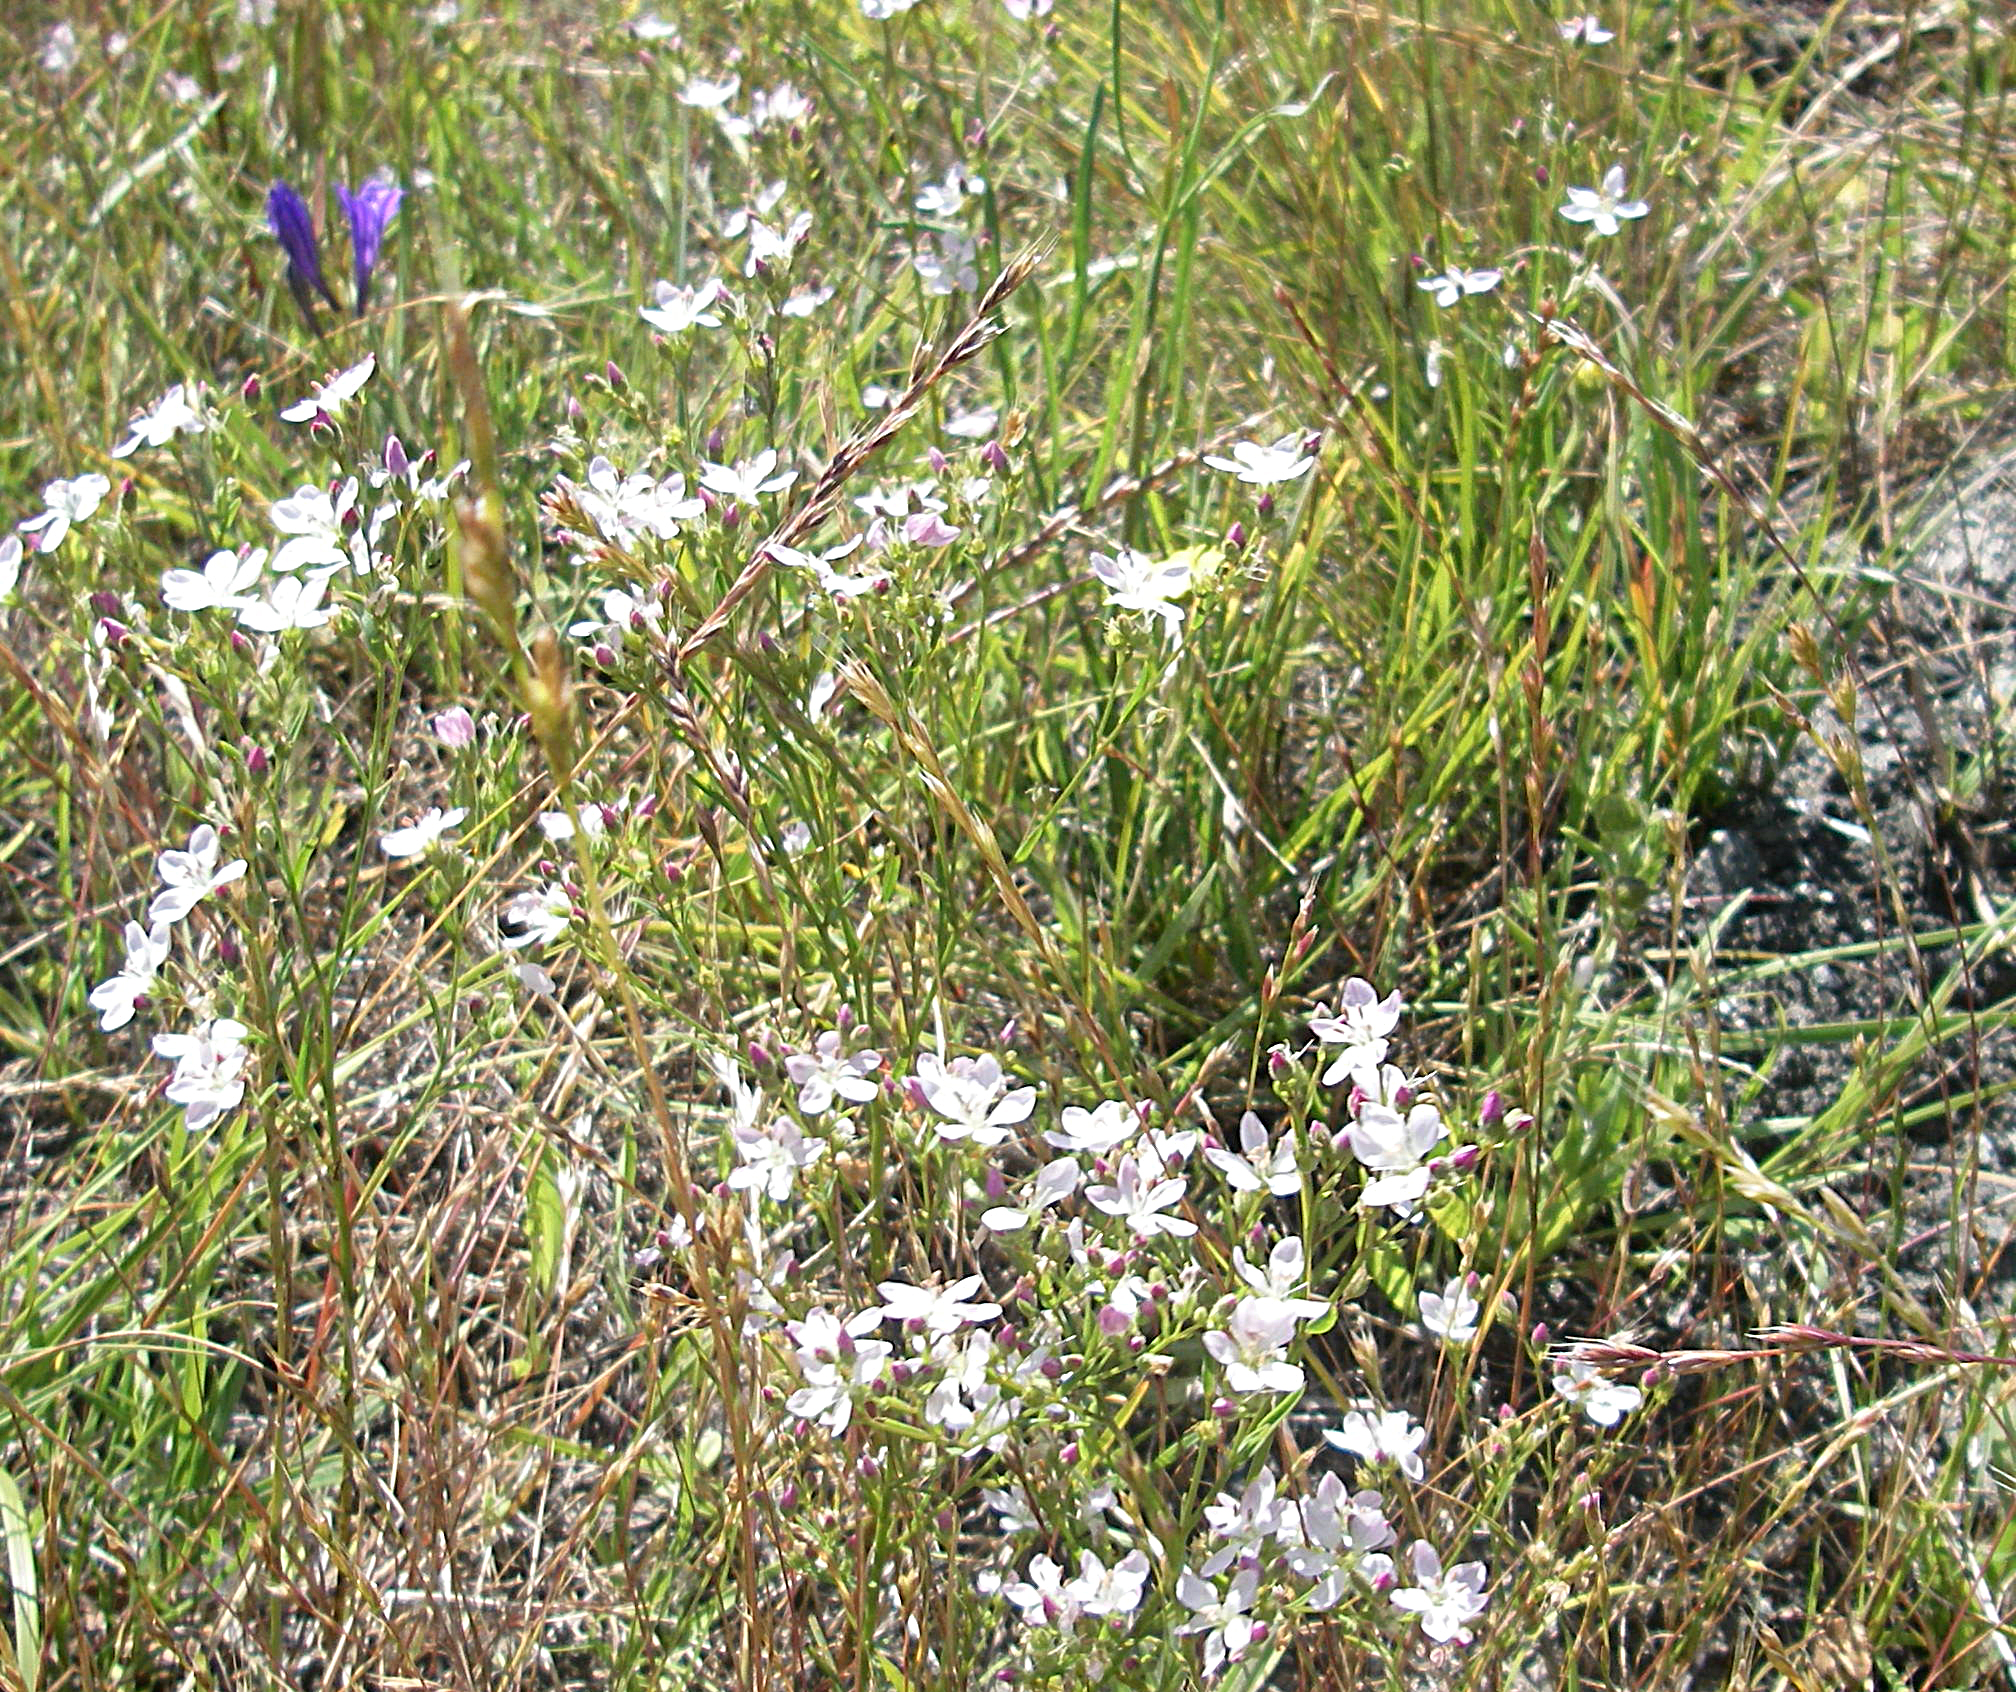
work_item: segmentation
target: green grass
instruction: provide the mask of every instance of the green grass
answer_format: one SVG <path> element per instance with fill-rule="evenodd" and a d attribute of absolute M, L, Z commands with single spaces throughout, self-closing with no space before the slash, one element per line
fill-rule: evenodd
<path fill-rule="evenodd" d="M 2007 28 L 1986 4 L 1873 25 L 1854 7 L 1612 6 L 1592 47 L 1523 4 L 1076 5 L 1025 23 L 992 0 L 932 0 L 885 21 L 836 0 L 736 0 L 642 40 L 621 8 L 286 3 L 263 25 L 209 3 L 97 11 L 68 66 L 43 66 L 51 17 L 23 14 L 0 101 L 0 458 L 16 523 L 50 479 L 106 473 L 113 495 L 0 604 L 0 1538 L 0 1682 L 38 1688 L 461 1687 L 1190 1687 L 1207 1677 L 1178 1587 L 1216 1548 L 1206 1510 L 1262 1472 L 1309 1498 L 1326 1471 L 1381 1490 L 1396 1536 L 1490 1571 L 1470 1645 L 1437 1647 L 1367 1578 L 1327 1605 L 1276 1545 L 1225 1686 L 1976 1686 L 2016 1676 L 2002 1613 L 2016 1570 L 2007 1351 L 2006 1182 L 1993 1153 L 2008 1010 L 1981 993 L 2008 941 L 1994 880 L 1930 913 L 1903 865 L 1878 858 L 1878 937 L 1746 954 L 1689 892 L 1702 836 L 1860 699 L 1873 745 L 1906 727 L 1880 675 L 1914 519 L 1997 431 L 2010 376 Z M 399 495 L 372 573 L 333 577 L 327 626 L 266 636 L 162 605 L 160 573 L 275 538 L 273 504 L 378 464 L 387 432 L 469 470 L 446 501 Z M 1246 1108 L 1300 1137 L 1300 1193 L 1242 1193 L 1192 1155 L 1181 1237 L 1135 1239 L 1080 1192 L 1019 1233 L 981 1223 L 1051 1157 L 1062 1110 L 1110 1100 L 1234 1147 Z M 987 1446 L 944 1426 L 940 1357 L 861 1396 L 844 1433 L 808 1427 L 786 1322 L 977 1273 L 1015 1331 L 960 1402 L 1020 1401 Z M 1408 1220 L 1373 1207 L 1307 1022 L 1354 975 L 1406 996 L 1393 1059 L 1427 1074 L 1461 1158 Z M 297 313 L 263 207 L 276 177 L 307 196 L 341 298 L 350 260 L 333 188 L 384 169 L 407 187 L 366 315 Z M 132 1026 L 104 1034 L 87 1002 L 155 890 L 155 858 L 209 822 L 248 872 L 202 902 Z M 1301 1391 L 1239 1393 L 1205 1341 L 1249 1290 L 1232 1261 L 1293 1235 L 1327 1311 L 1289 1345 Z M 580 556 L 596 460 L 686 478 L 775 448 L 793 486 Z M 932 480 L 958 537 L 839 559 L 888 581 L 840 601 L 799 568 L 752 569 L 766 535 L 817 551 L 869 526 L 859 497 Z M 992 1054 L 1035 1102 L 994 1144 L 942 1137 L 906 1082 L 921 1057 Z M 1673 1362 L 1616 1430 L 1556 1395 L 1548 1340 L 1629 1332 Z M 243 1101 L 192 1129 L 147 1041 L 222 1016 L 249 1030 Z M 1087 1554 L 1146 1563 L 1138 1606 L 1036 1629 L 995 1588 Z M 779 1198 L 744 1193 L 719 1061 L 825 1148 Z M 836 1027 L 883 1058 L 876 1097 L 808 1116 L 778 1061 Z M 1801 1027 L 1747 1014 L 1800 976 L 1905 956 L 1886 1003 Z M 1180 639 L 1107 599 L 1092 554 L 1190 559 Z M 1318 1434 L 1372 1402 L 1425 1428 L 1420 1479 L 1339 1455 Z M 681 89 L 726 74 L 810 96 L 801 122 L 733 134 Z M 726 222 L 773 183 L 812 226 L 788 265 L 750 276 Z M 174 382 L 206 384 L 216 427 L 114 461 L 127 418 Z M 656 280 L 730 284 L 724 325 L 666 339 L 638 317 Z M 1955 745 L 1928 802 L 1964 833 L 2001 789 L 1984 749 Z M 1302 433 L 1317 463 L 1263 496 L 1201 457 Z M 369 352 L 379 369 L 330 433 L 280 423 L 277 409 Z M 500 942 L 506 901 L 560 881 L 573 911 L 564 937 L 519 951 Z M 1616 163 L 1650 211 L 1607 238 L 1557 212 Z M 1417 1295 L 1474 1274 L 1484 1332 L 1446 1347 L 1420 1331 Z M 910 255 L 947 229 L 975 239 L 973 289 L 933 294 Z M 1790 1052 L 1827 1057 L 1827 1099 L 1788 1117 L 1763 1085 Z M 388 860 L 379 836 L 439 805 L 467 815 L 431 854 Z M 1439 310 L 1416 282 L 1451 265 L 1503 268 L 1498 288 Z M 605 592 L 650 589 L 657 619 L 596 653 Z M 1140 1315 L 1098 1319 L 1123 1274 L 1158 1284 Z M 951 213 L 917 205 L 956 166 L 982 180 Z M 982 1494 L 1015 1486 L 1037 1525 L 1010 1533 Z M 454 706 L 480 723 L 466 749 L 429 727 Z"/>

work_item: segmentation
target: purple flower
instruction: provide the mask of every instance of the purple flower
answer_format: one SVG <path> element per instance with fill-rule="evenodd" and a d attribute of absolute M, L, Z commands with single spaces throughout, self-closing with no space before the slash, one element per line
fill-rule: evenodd
<path fill-rule="evenodd" d="M 360 316 L 367 307 L 371 276 L 380 255 L 384 236 L 402 201 L 403 191 L 396 183 L 376 177 L 360 186 L 354 193 L 338 185 L 335 191 L 347 215 L 350 228 L 355 280 L 355 309 Z"/>
<path fill-rule="evenodd" d="M 322 272 L 316 235 L 307 205 L 286 181 L 274 181 L 267 198 L 267 223 L 288 257 L 287 281 L 305 318 L 313 325 L 313 294 L 318 293 L 334 308 L 337 304 Z"/>

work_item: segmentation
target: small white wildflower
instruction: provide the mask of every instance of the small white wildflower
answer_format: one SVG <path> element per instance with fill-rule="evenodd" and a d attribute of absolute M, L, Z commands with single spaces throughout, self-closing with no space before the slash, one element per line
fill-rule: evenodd
<path fill-rule="evenodd" d="M 433 807 L 413 823 L 381 834 L 380 839 L 381 850 L 388 858 L 401 859 L 419 856 L 431 850 L 449 830 L 460 824 L 468 814 L 464 807 L 445 809 Z"/>
<path fill-rule="evenodd" d="M 1570 221 L 1589 223 L 1597 235 L 1613 236 L 1621 232 L 1620 220 L 1644 218 L 1650 209 L 1646 201 L 1626 199 L 1626 178 L 1622 165 L 1615 165 L 1605 174 L 1600 189 L 1570 187 L 1567 191 L 1568 199 L 1560 209 L 1560 216 Z"/>

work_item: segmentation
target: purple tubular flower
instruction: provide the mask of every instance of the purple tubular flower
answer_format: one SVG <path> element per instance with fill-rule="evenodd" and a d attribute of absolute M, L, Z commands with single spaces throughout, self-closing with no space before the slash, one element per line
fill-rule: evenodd
<path fill-rule="evenodd" d="M 379 258 L 385 233 L 397 211 L 404 192 L 397 184 L 381 179 L 364 182 L 354 193 L 339 185 L 335 191 L 344 208 L 350 227 L 355 279 L 355 309 L 360 316 L 367 307 L 371 276 Z"/>
<path fill-rule="evenodd" d="M 313 223 L 307 205 L 286 181 L 274 181 L 267 198 L 267 223 L 288 257 L 287 281 L 306 319 L 313 325 L 313 293 L 318 293 L 334 308 L 337 302 L 324 277 Z"/>

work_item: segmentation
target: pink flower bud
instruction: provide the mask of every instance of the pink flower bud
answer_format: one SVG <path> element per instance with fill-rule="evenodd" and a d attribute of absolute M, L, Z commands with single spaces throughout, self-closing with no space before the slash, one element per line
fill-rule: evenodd
<path fill-rule="evenodd" d="M 619 366 L 612 360 L 605 363 L 605 377 L 613 391 L 621 391 L 627 387 L 627 381 Z"/>
<path fill-rule="evenodd" d="M 246 404 L 257 404 L 262 391 L 261 378 L 255 373 L 246 377 L 241 387 L 241 396 Z"/>
<path fill-rule="evenodd" d="M 1101 1307 L 1097 1315 L 1097 1322 L 1100 1332 L 1108 1338 L 1117 1338 L 1131 1326 L 1131 1318 L 1116 1306 L 1110 1303 Z"/>
<path fill-rule="evenodd" d="M 467 709 L 458 705 L 436 714 L 430 721 L 431 731 L 442 746 L 458 750 L 472 745 L 476 735 L 475 719 Z"/>
<path fill-rule="evenodd" d="M 1005 473 L 1011 468 L 1011 463 L 1006 452 L 997 440 L 990 440 L 983 449 L 981 457 L 988 468 L 997 473 Z"/>
<path fill-rule="evenodd" d="M 1530 1343 L 1536 1347 L 1545 1347 L 1549 1343 L 1551 1336 L 1551 1331 L 1547 1323 L 1543 1321 L 1535 1324 L 1531 1332 Z"/>
<path fill-rule="evenodd" d="M 245 757 L 246 767 L 249 773 L 256 777 L 267 775 L 271 765 L 270 755 L 264 747 L 256 743 L 252 743 L 247 746 Z"/>
<path fill-rule="evenodd" d="M 242 949 L 233 933 L 226 931 L 219 935 L 218 946 L 220 959 L 227 967 L 236 968 L 242 960 Z"/>
<path fill-rule="evenodd" d="M 1504 1118 L 1506 1109 L 1502 1095 L 1495 1089 L 1488 1091 L 1480 1106 L 1479 1119 L 1481 1125 L 1488 1128 L 1495 1125 Z"/>
<path fill-rule="evenodd" d="M 117 594 L 109 590 L 100 589 L 90 594 L 89 604 L 94 614 L 102 618 L 112 618 L 121 610 L 121 601 Z"/>

